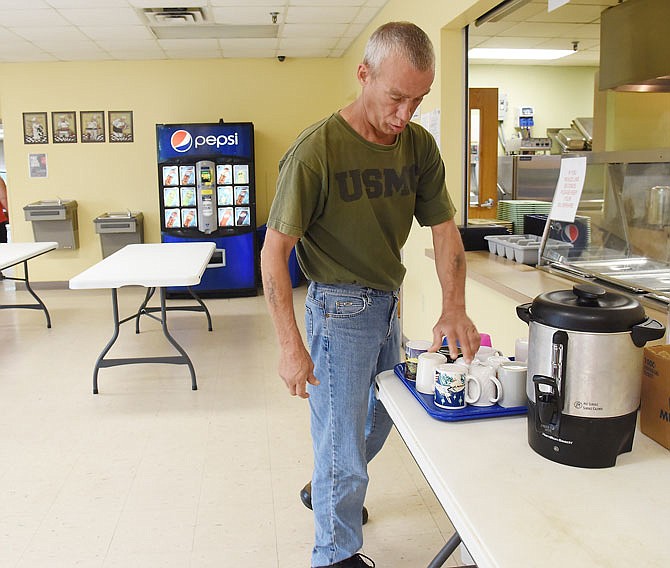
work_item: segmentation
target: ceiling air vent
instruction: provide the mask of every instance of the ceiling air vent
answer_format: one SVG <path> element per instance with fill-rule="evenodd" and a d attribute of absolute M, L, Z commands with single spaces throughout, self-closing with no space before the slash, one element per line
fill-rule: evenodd
<path fill-rule="evenodd" d="M 203 8 L 199 7 L 168 7 L 164 8 L 146 8 L 141 10 L 151 25 L 170 26 L 175 26 L 190 25 L 204 23 L 207 19 Z"/>
<path fill-rule="evenodd" d="M 275 24 L 261 25 L 235 25 L 211 23 L 206 10 L 201 7 L 167 7 L 163 8 L 147 8 L 139 10 L 149 22 L 149 28 L 156 38 L 160 40 L 187 39 L 228 39 L 251 38 L 276 38 L 279 26 Z"/>

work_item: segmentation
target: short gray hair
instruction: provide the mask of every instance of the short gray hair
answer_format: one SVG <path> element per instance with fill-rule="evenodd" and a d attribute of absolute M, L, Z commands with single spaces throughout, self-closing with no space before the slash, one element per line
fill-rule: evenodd
<path fill-rule="evenodd" d="M 382 63 L 387 56 L 394 54 L 402 56 L 416 69 L 420 71 L 434 70 L 435 62 L 435 56 L 432 42 L 424 31 L 413 23 L 401 21 L 402 22 L 389 22 L 381 26 L 372 34 L 367 43 L 364 54 L 363 63 L 369 68 L 372 75 L 376 75 Z"/>

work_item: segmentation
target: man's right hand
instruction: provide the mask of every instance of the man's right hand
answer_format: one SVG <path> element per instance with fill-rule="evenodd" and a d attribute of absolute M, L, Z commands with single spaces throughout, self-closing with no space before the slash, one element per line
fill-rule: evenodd
<path fill-rule="evenodd" d="M 283 380 L 292 396 L 298 396 L 305 399 L 309 397 L 307 390 L 307 383 L 314 385 L 320 384 L 314 373 L 314 364 L 309 354 L 302 344 L 294 349 L 285 349 L 281 348 L 278 371 L 280 376 Z"/>

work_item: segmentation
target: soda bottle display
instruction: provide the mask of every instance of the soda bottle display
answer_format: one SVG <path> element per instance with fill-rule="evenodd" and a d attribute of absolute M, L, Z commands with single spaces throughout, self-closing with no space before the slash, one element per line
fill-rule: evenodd
<path fill-rule="evenodd" d="M 227 207 L 225 208 L 219 208 L 219 226 L 224 227 L 233 225 L 233 211 L 232 207 Z"/>
<path fill-rule="evenodd" d="M 196 218 L 196 214 L 195 209 L 189 209 L 187 210 L 183 210 L 183 221 L 182 226 L 185 228 L 193 227 L 197 224 L 195 220 Z"/>
<path fill-rule="evenodd" d="M 235 205 L 243 205 L 249 203 L 248 196 L 248 187 L 236 187 L 235 190 L 236 198 Z"/>
<path fill-rule="evenodd" d="M 170 211 L 166 211 L 166 220 L 165 224 L 166 228 L 170 228 L 179 227 L 179 209 L 174 209 Z"/>
<path fill-rule="evenodd" d="M 249 212 L 248 208 L 239 208 L 237 215 L 236 225 L 239 226 L 250 225 Z"/>

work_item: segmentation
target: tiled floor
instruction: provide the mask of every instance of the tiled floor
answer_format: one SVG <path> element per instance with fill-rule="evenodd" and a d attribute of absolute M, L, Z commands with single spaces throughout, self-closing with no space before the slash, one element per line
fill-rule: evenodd
<path fill-rule="evenodd" d="M 42 312 L 22 309 L 0 311 L 0 568 L 85 567 L 308 568 L 312 541 L 312 516 L 300 503 L 297 492 L 310 476 L 311 458 L 307 402 L 289 396 L 275 370 L 277 349 L 263 297 L 207 300 L 215 331 L 208 333 L 203 313 L 170 312 L 170 328 L 194 361 L 199 389 L 192 392 L 187 367 L 170 365 L 136 365 L 101 369 L 99 377 L 100 395 L 92 395 L 93 363 L 112 333 L 110 291 L 37 290 L 50 310 L 54 326 L 47 330 Z M 365 529 L 365 552 L 382 568 L 418 568 L 426 566 L 452 532 L 449 522 L 395 430 L 383 451 L 371 465 L 371 481 L 366 502 L 371 518 Z M 125 324 L 110 357 L 173 353 L 156 322 L 144 317 L 140 335 L 135 335 L 132 323 Z M 122 315 L 128 315 L 139 304 L 144 290 L 130 287 L 119 292 Z M 28 302 L 26 293 L 4 289 L 0 282 L 0 303 Z M 300 315 L 305 287 L 294 291 Z"/>

